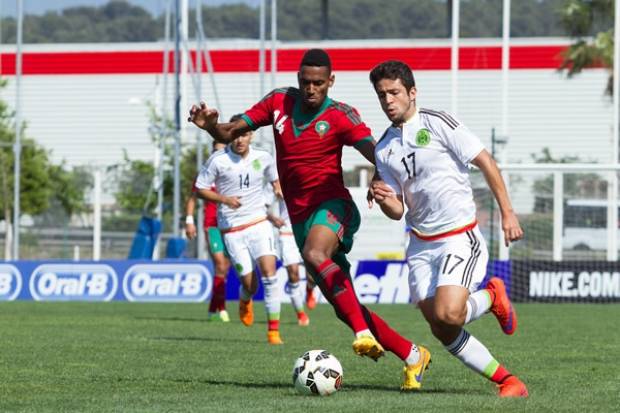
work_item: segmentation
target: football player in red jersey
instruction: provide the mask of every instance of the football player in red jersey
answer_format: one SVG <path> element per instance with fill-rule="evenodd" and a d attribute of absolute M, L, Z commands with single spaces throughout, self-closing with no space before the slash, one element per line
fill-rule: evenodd
<path fill-rule="evenodd" d="M 335 79 L 328 54 L 323 49 L 310 49 L 303 55 L 298 74 L 298 88 L 290 87 L 273 90 L 235 122 L 218 123 L 218 112 L 204 103 L 192 106 L 188 120 L 211 134 L 219 142 L 229 142 L 239 135 L 262 126 L 272 125 L 275 140 L 278 170 L 284 196 L 293 226 L 293 231 L 306 265 L 324 295 L 334 308 L 338 317 L 356 333 L 352 348 L 359 356 L 367 356 L 376 360 L 384 354 L 384 349 L 391 351 L 405 362 L 403 390 L 418 390 L 421 386 L 422 375 L 430 362 L 430 353 L 425 347 L 415 345 L 392 329 L 377 315 L 360 304 L 356 296 L 349 271 L 350 267 L 345 255 L 351 249 L 354 235 L 360 225 L 360 215 L 343 181 L 341 158 L 343 145 L 353 146 L 371 163 L 375 163 L 374 152 L 375 144 L 370 130 L 361 119 L 356 109 L 328 97 L 328 91 Z"/>

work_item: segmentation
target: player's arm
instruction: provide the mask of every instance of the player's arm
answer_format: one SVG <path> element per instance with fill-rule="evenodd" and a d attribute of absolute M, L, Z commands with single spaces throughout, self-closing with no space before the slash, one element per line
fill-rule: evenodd
<path fill-rule="evenodd" d="M 241 203 L 238 196 L 226 196 L 222 194 L 216 192 L 209 189 L 198 189 L 196 193 L 200 197 L 205 200 L 226 205 L 233 209 L 238 209 L 241 205 Z"/>
<path fill-rule="evenodd" d="M 279 200 L 283 199 L 283 195 L 279 179 L 277 180 L 271 182 L 271 183 L 276 200 L 281 199 Z"/>
<path fill-rule="evenodd" d="M 400 220 L 404 213 L 404 204 L 402 195 L 396 194 L 392 188 L 382 180 L 373 180 L 371 183 L 371 188 L 374 194 L 374 198 L 377 203 L 385 215 L 394 220 Z"/>
<path fill-rule="evenodd" d="M 189 113 L 188 122 L 192 122 L 198 127 L 207 131 L 216 141 L 224 143 L 230 143 L 236 138 L 252 129 L 243 118 L 233 122 L 223 123 L 218 123 L 218 118 L 219 114 L 217 110 L 212 108 L 208 108 L 205 102 L 200 102 L 199 106 L 193 104 Z"/>
<path fill-rule="evenodd" d="M 498 204 L 500 209 L 505 245 L 508 246 L 511 241 L 520 240 L 523 236 L 523 231 L 515 214 L 510 201 L 503 178 L 495 161 L 491 155 L 484 149 L 470 162 L 481 170 Z"/>
<path fill-rule="evenodd" d="M 365 139 L 354 145 L 355 149 L 357 149 L 360 153 L 365 158 L 374 165 L 376 165 L 375 154 L 375 141 L 370 136 L 369 139 Z"/>
<path fill-rule="evenodd" d="M 185 223 L 185 231 L 186 235 L 189 239 L 193 239 L 197 236 L 197 231 L 194 219 L 194 214 L 196 203 L 196 196 L 192 193 L 188 198 L 185 207 L 186 216 Z"/>

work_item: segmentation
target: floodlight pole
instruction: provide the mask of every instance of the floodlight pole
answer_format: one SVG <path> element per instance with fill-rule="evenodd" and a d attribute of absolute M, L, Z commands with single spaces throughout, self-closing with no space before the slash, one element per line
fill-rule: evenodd
<path fill-rule="evenodd" d="M 272 90 L 276 88 L 277 62 L 277 0 L 271 0 L 271 57 L 270 55 L 271 88 Z M 275 154 L 275 139 L 270 141 L 269 147 L 272 154 Z"/>
<path fill-rule="evenodd" d="M 613 81 L 613 126 L 612 149 L 611 153 L 612 157 L 611 163 L 618 163 L 619 161 L 620 105 L 620 0 L 614 1 L 614 18 Z M 607 261 L 616 261 L 618 258 L 618 173 L 615 171 L 610 173 L 609 177 L 608 196 L 607 225 Z"/>
<path fill-rule="evenodd" d="M 265 46 L 266 30 L 266 0 L 260 0 L 259 15 L 259 89 L 259 94 L 261 99 L 265 94 L 265 81 L 266 59 L 266 50 Z M 260 146 L 265 147 L 263 127 L 258 130 Z"/>
<path fill-rule="evenodd" d="M 21 166 L 21 136 L 22 132 L 21 111 L 21 85 L 22 63 L 22 52 L 21 48 L 22 44 L 23 22 L 23 0 L 17 0 L 17 25 L 16 48 L 16 78 L 15 123 L 14 165 L 14 198 L 13 221 L 14 228 L 13 247 L 13 260 L 19 260 L 20 213 L 20 188 Z"/>
<path fill-rule="evenodd" d="M 181 70 L 181 52 L 180 48 L 181 38 L 181 0 L 175 0 L 175 51 L 174 55 L 175 63 L 175 124 L 174 151 L 174 171 L 173 214 L 173 235 L 175 238 L 179 236 L 180 192 L 180 145 L 181 123 L 180 116 L 181 94 L 180 74 Z"/>
<path fill-rule="evenodd" d="M 196 99 L 200 101 L 201 97 L 202 84 L 201 80 L 202 74 L 202 37 L 199 33 L 201 25 L 197 22 L 202 22 L 202 0 L 196 0 L 196 19 L 197 23 L 196 27 L 197 48 L 195 69 L 196 73 L 196 81 L 195 85 Z M 204 228 L 204 204 L 202 199 L 197 196 L 197 257 L 200 259 L 206 259 L 206 250 Z M 199 173 L 204 161 L 203 156 L 203 130 L 196 128 L 197 147 L 196 152 L 196 162 L 197 170 Z"/>
<path fill-rule="evenodd" d="M 501 94 L 502 102 L 501 125 L 501 137 L 506 145 L 509 133 L 508 119 L 509 101 L 509 81 L 510 59 L 510 14 L 511 0 L 503 0 L 502 40 L 502 81 Z M 498 253 L 498 258 L 505 261 L 509 259 L 509 249 L 503 241 L 504 236 L 501 224 L 498 227 L 498 238 L 499 242 Z M 507 160 L 506 146 L 505 144 L 500 151 L 500 163 L 505 164 Z M 509 189 L 509 175 L 506 173 L 502 173 L 507 189 Z"/>
<path fill-rule="evenodd" d="M 458 113 L 458 81 L 459 59 L 459 44 L 460 0 L 453 0 L 452 5 L 452 15 L 451 38 L 451 112 L 456 116 Z"/>

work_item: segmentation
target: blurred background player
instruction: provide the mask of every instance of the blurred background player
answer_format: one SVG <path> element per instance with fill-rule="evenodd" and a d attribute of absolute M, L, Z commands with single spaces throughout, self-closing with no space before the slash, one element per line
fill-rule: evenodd
<path fill-rule="evenodd" d="M 217 141 L 230 142 L 240 135 L 263 126 L 272 125 L 276 147 L 279 173 L 297 244 L 302 253 L 306 267 L 340 319 L 351 328 L 355 336 L 352 346 L 354 353 L 376 360 L 384 355 L 384 349 L 391 351 L 405 362 L 402 390 L 418 390 L 421 386 L 422 376 L 430 362 L 430 353 L 425 347 L 415 345 L 392 329 L 383 319 L 360 304 L 355 292 L 346 255 L 352 248 L 353 237 L 360 224 L 360 214 L 344 184 L 341 160 L 343 145 L 353 146 L 370 162 L 374 164 L 374 142 L 370 130 L 364 123 L 355 109 L 348 105 L 330 99 L 327 94 L 335 79 L 328 54 L 323 49 L 310 49 L 304 54 L 299 67 L 298 88 L 290 87 L 273 90 L 243 115 L 242 119 L 227 123 L 218 123 L 218 110 L 208 108 L 204 102 L 191 108 L 188 120 L 210 133 Z"/>
<path fill-rule="evenodd" d="M 486 289 L 477 290 L 486 275 L 488 251 L 476 220 L 476 211 L 468 168 L 471 163 L 481 170 L 500 208 L 506 245 L 523 237 L 523 232 L 514 212 L 498 167 L 477 136 L 447 113 L 416 107 L 417 92 L 411 70 L 404 62 L 387 61 L 373 68 L 370 77 L 382 108 L 392 125 L 386 131 L 376 147 L 377 170 L 382 180 L 373 181 L 372 187 L 376 201 L 389 218 L 400 220 L 407 205 L 406 222 L 412 230 L 406 256 L 409 268 L 409 280 L 412 302 L 420 308 L 434 335 L 450 353 L 472 369 L 498 385 L 500 397 L 528 397 L 527 387 L 497 362 L 486 347 L 464 329 L 463 325 L 479 318 L 490 310 L 497 318 L 504 333 L 513 334 L 517 326 L 517 318 L 501 279 L 492 277 Z"/>
<path fill-rule="evenodd" d="M 286 289 L 290 296 L 292 305 L 297 315 L 299 326 L 308 326 L 310 321 L 304 309 L 304 303 L 302 289 L 300 283 L 299 267 L 303 261 L 295 241 L 285 203 L 281 198 L 276 197 L 268 184 L 265 189 L 266 201 L 270 209 L 277 208 L 276 214 L 269 214 L 268 218 L 276 228 L 277 238 L 278 254 L 287 272 L 288 280 L 286 284 Z"/>
<path fill-rule="evenodd" d="M 214 267 L 213 291 L 208 312 L 208 321 L 216 321 L 229 322 L 230 318 L 226 310 L 226 278 L 231 266 L 219 228 L 217 226 L 217 203 L 204 200 L 204 222 L 203 227 L 207 244 L 207 249 L 209 256 L 213 263 Z M 196 193 L 197 189 L 194 184 L 191 194 L 186 203 L 186 208 L 185 233 L 189 239 L 194 239 L 197 235 L 197 230 L 194 219 L 194 213 L 196 205 Z M 212 154 L 224 149 L 226 145 L 213 141 Z M 216 191 L 215 185 L 210 190 Z"/>
<path fill-rule="evenodd" d="M 274 161 L 270 153 L 250 147 L 253 132 L 249 131 L 234 138 L 229 146 L 211 156 L 201 170 L 196 181 L 197 194 L 203 198 L 218 203 L 218 226 L 221 230 L 226 248 L 241 281 L 239 307 L 239 317 L 246 326 L 253 325 L 254 318 L 252 298 L 258 287 L 258 280 L 254 268 L 255 261 L 261 270 L 265 304 L 268 321 L 268 343 L 273 344 L 282 344 L 279 329 L 279 322 L 281 305 L 277 286 L 275 241 L 271 223 L 267 219 L 267 212 L 263 190 L 264 180 L 270 182 L 277 197 L 282 196 Z M 241 117 L 237 115 L 230 118 L 233 122 Z M 214 184 L 220 193 L 211 190 Z"/>

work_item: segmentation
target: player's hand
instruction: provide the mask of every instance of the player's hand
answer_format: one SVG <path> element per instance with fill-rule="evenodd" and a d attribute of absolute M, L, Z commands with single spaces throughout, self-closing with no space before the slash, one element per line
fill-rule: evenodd
<path fill-rule="evenodd" d="M 384 182 L 380 180 L 373 180 L 370 185 L 369 194 L 371 191 L 374 199 L 379 204 L 383 203 L 387 198 L 396 197 L 396 194 L 393 189 Z"/>
<path fill-rule="evenodd" d="M 277 217 L 273 215 L 269 215 L 268 218 L 271 223 L 277 228 L 280 228 L 284 226 L 285 224 L 284 220 L 283 220 L 279 217 Z"/>
<path fill-rule="evenodd" d="M 197 234 L 197 230 L 195 224 L 186 224 L 185 229 L 186 236 L 191 240 L 195 238 Z"/>
<path fill-rule="evenodd" d="M 188 122 L 194 123 L 197 126 L 202 129 L 208 130 L 216 126 L 219 114 L 217 110 L 212 108 L 208 108 L 205 102 L 201 102 L 198 106 L 194 105 L 190 108 Z"/>
<path fill-rule="evenodd" d="M 511 242 L 519 240 L 523 238 L 524 233 L 514 212 L 510 211 L 510 212 L 502 215 L 502 228 L 504 235 L 505 246 L 508 247 Z"/>
<path fill-rule="evenodd" d="M 241 205 L 240 198 L 236 196 L 231 196 L 233 197 L 225 197 L 223 201 L 224 204 L 233 209 L 238 209 Z"/>
<path fill-rule="evenodd" d="M 374 193 L 374 189 L 372 184 L 376 181 L 381 181 L 381 178 L 377 170 L 375 168 L 375 171 L 371 180 L 371 184 L 368 189 L 366 198 L 367 200 L 369 209 L 371 209 L 373 205 L 373 201 L 375 198 Z"/>

